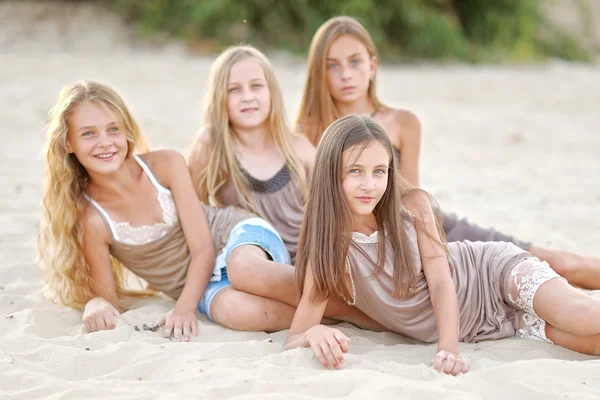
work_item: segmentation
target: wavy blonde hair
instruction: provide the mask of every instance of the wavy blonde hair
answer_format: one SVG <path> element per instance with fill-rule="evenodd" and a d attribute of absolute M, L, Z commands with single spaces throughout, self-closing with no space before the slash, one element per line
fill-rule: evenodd
<path fill-rule="evenodd" d="M 194 154 L 201 154 L 202 143 L 198 140 L 192 147 L 189 158 L 191 175 L 199 197 L 205 203 L 213 202 L 218 206 L 223 206 L 218 197 L 219 190 L 231 179 L 241 200 L 239 206 L 256 213 L 250 193 L 249 183 L 243 174 L 235 157 L 233 146 L 236 134 L 230 123 L 227 108 L 227 88 L 229 73 L 232 67 L 237 63 L 250 58 L 256 61 L 263 69 L 271 99 L 270 111 L 268 119 L 269 131 L 285 158 L 292 180 L 304 195 L 306 188 L 306 172 L 292 147 L 293 134 L 287 121 L 282 93 L 271 64 L 265 55 L 253 46 L 233 46 L 223 52 L 214 62 L 210 72 L 207 92 L 203 100 L 203 121 L 209 136 L 206 153 L 211 155 L 205 168 L 197 168 L 194 164 Z"/>
<path fill-rule="evenodd" d="M 61 91 L 56 105 L 50 110 L 43 153 L 46 163 L 43 202 L 43 214 L 38 237 L 38 250 L 46 285 L 44 292 L 46 296 L 63 304 L 81 310 L 94 295 L 91 290 L 91 279 L 88 266 L 82 253 L 83 229 L 83 218 L 88 202 L 85 196 L 89 185 L 89 176 L 74 154 L 69 154 L 67 150 L 68 119 L 79 104 L 87 101 L 99 104 L 117 117 L 128 141 L 127 158 L 134 152 L 145 152 L 148 148 L 147 143 L 121 97 L 108 86 L 90 81 L 80 81 L 65 86 Z M 111 257 L 112 269 L 115 279 L 117 295 L 135 297 L 151 295 L 150 291 L 132 290 L 126 288 L 127 271 L 121 263 Z"/>
<path fill-rule="evenodd" d="M 307 75 L 300 105 L 296 120 L 296 128 L 309 139 L 315 147 L 319 142 L 323 131 L 334 121 L 341 117 L 328 88 L 327 79 L 327 57 L 331 44 L 340 37 L 346 35 L 352 36 L 365 46 L 370 57 L 377 56 L 377 50 L 369 33 L 356 19 L 348 16 L 339 16 L 330 19 L 321 25 L 314 35 L 309 48 Z M 371 103 L 376 110 L 384 106 L 376 95 L 376 73 L 371 79 L 367 94 Z"/>

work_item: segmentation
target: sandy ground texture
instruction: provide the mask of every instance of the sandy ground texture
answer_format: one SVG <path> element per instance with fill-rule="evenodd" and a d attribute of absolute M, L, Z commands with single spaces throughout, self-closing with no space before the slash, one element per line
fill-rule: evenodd
<path fill-rule="evenodd" d="M 439 375 L 429 367 L 436 346 L 412 343 L 394 334 L 375 334 L 344 324 L 340 328 L 354 341 L 342 371 L 323 370 L 308 349 L 281 350 L 287 331 L 272 334 L 233 332 L 200 318 L 200 335 L 191 343 L 172 343 L 157 333 L 135 331 L 131 325 L 149 323 L 174 304 L 164 299 L 144 301 L 121 317 L 116 330 L 86 335 L 79 312 L 46 302 L 38 295 L 42 285 L 40 270 L 33 264 L 40 211 L 43 165 L 40 153 L 46 116 L 62 86 L 77 79 L 96 79 L 113 85 L 123 95 L 154 146 L 174 148 L 184 152 L 201 123 L 199 109 L 211 58 L 190 57 L 179 44 L 148 45 L 135 39 L 128 27 L 108 14 L 92 7 L 0 2 L 0 118 L 2 130 L 0 173 L 0 398 L 217 398 L 232 397 L 248 399 L 376 398 L 463 399 L 600 399 L 600 360 L 538 342 L 513 339 L 460 346 L 473 371 L 458 378 Z M 386 103 L 414 110 L 422 120 L 424 133 L 421 174 L 423 186 L 434 194 L 445 209 L 536 243 L 593 254 L 600 254 L 600 135 L 600 67 L 553 62 L 542 66 L 512 67 L 477 66 L 384 66 L 380 72 L 380 94 Z M 305 62 L 277 56 L 273 60 L 285 94 L 289 116 L 296 115 L 305 69 Z"/>

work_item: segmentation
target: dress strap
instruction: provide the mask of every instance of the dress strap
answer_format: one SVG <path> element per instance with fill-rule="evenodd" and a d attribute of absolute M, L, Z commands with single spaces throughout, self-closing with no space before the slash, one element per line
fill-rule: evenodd
<path fill-rule="evenodd" d="M 149 166 L 146 163 L 139 155 L 134 154 L 133 157 L 144 171 L 152 183 L 156 188 L 159 192 L 165 192 L 170 194 L 172 192 L 159 183 Z"/>
<path fill-rule="evenodd" d="M 107 212 L 93 199 L 86 194 L 85 195 L 86 199 L 92 204 L 101 215 L 105 221 L 110 231 L 114 241 L 119 241 L 119 237 L 116 228 L 115 224 L 111 219 Z"/>

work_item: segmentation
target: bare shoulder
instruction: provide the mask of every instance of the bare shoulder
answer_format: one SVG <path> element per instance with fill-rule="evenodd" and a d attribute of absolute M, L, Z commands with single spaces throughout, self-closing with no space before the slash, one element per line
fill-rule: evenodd
<path fill-rule="evenodd" d="M 415 114 L 410 111 L 403 109 L 398 109 L 390 108 L 390 116 L 393 120 L 394 124 L 400 128 L 400 132 L 402 136 L 406 136 L 419 135 L 421 130 L 421 124 L 419 119 Z"/>
<path fill-rule="evenodd" d="M 405 208 L 413 214 L 413 216 L 418 216 L 423 217 L 432 214 L 432 203 L 431 198 L 429 194 L 423 190 L 419 189 L 414 189 L 409 192 L 402 197 L 402 202 Z"/>
<path fill-rule="evenodd" d="M 299 134 L 293 134 L 292 139 L 292 145 L 295 152 L 298 157 L 307 170 L 307 172 L 311 170 L 314 163 L 316 153 L 316 149 L 308 139 L 308 138 L 303 135 Z"/>
<path fill-rule="evenodd" d="M 111 239 L 105 222 L 99 211 L 94 208 L 91 204 L 88 204 L 85 210 L 82 222 L 84 230 L 84 235 L 89 239 L 93 238 L 92 242 L 98 243 L 103 242 L 107 244 L 110 244 Z"/>
<path fill-rule="evenodd" d="M 181 153 L 175 150 L 167 149 L 162 149 L 154 151 L 139 155 L 150 168 L 158 180 L 169 188 L 172 177 L 183 172 L 188 173 L 186 160 Z"/>

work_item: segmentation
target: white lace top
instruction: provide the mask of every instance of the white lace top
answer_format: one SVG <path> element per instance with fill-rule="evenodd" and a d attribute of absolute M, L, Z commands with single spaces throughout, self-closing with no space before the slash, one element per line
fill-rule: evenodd
<path fill-rule="evenodd" d="M 114 240 L 129 245 L 143 245 L 157 240 L 164 236 L 178 221 L 178 215 L 176 207 L 171 191 L 160 184 L 155 177 L 148 166 L 136 155 L 132 155 L 144 171 L 157 190 L 157 196 L 158 202 L 162 210 L 163 221 L 152 225 L 140 226 L 133 226 L 128 222 L 114 222 L 107 213 L 96 201 L 89 197 L 87 198 L 93 206 L 103 215 L 109 226 Z"/>

